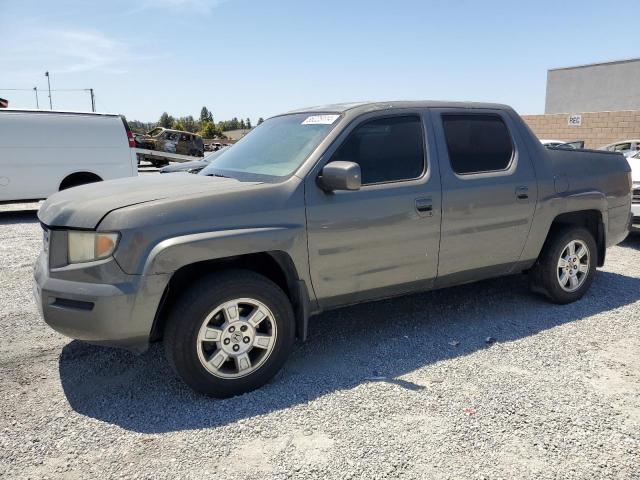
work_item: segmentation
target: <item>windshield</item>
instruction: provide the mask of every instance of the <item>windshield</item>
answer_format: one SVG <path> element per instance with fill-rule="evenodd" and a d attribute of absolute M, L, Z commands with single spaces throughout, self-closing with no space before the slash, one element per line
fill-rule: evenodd
<path fill-rule="evenodd" d="M 292 174 L 310 154 L 331 129 L 339 115 L 331 114 L 316 115 L 308 114 L 291 114 L 272 118 L 267 120 L 244 137 L 238 143 L 227 149 L 200 173 L 204 175 L 247 176 L 246 174 L 270 177 L 285 177 Z"/>

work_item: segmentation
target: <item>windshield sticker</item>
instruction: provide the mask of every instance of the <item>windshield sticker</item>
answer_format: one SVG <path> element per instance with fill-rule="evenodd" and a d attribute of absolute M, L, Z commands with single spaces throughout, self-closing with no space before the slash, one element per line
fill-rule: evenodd
<path fill-rule="evenodd" d="M 335 122 L 339 115 L 331 114 L 333 115 L 315 115 L 307 117 L 302 123 L 302 125 L 311 125 L 324 124 L 329 125 Z"/>

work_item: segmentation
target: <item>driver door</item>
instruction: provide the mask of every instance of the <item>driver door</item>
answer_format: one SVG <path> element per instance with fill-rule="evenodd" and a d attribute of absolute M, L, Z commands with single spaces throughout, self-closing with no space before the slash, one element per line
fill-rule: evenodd
<path fill-rule="evenodd" d="M 309 259 L 313 287 L 320 304 L 323 308 L 426 289 L 432 285 L 437 272 L 440 225 L 440 185 L 437 161 L 430 162 L 431 155 L 427 155 L 427 131 L 421 111 L 404 112 L 395 114 L 370 114 L 362 116 L 347 129 L 328 150 L 314 170 L 307 176 L 305 189 Z M 361 167 L 363 185 L 359 191 L 324 192 L 317 184 L 317 178 L 324 164 L 336 160 L 355 162 Z"/>

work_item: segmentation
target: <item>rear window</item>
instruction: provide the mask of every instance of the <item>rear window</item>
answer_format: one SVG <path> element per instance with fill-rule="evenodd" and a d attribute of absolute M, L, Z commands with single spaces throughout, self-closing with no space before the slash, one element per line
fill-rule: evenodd
<path fill-rule="evenodd" d="M 513 156 L 513 147 L 510 135 L 506 125 L 498 115 L 484 114 L 444 114 L 442 119 L 450 163 L 453 171 L 458 174 L 467 174 L 498 171 L 507 169 Z"/>

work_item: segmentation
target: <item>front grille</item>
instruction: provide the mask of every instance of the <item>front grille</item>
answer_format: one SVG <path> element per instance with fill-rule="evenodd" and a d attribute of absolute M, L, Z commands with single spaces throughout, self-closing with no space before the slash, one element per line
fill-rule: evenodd
<path fill-rule="evenodd" d="M 637 188 L 633 190 L 633 194 L 632 201 L 634 203 L 640 203 L 640 188 Z"/>

